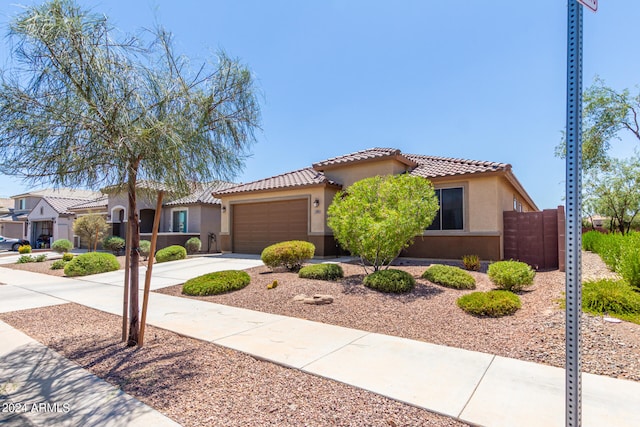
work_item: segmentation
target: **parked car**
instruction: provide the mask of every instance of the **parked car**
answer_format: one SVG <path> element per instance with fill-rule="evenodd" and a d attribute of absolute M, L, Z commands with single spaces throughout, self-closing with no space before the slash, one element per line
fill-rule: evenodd
<path fill-rule="evenodd" d="M 10 250 L 13 251 L 17 251 L 20 246 L 25 245 L 30 245 L 29 241 L 23 239 L 11 238 L 7 238 L 3 236 L 0 236 L 0 249 Z"/>

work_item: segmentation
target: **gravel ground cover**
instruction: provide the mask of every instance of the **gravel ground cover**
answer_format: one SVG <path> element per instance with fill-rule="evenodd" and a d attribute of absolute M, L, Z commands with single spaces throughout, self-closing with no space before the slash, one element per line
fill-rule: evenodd
<path fill-rule="evenodd" d="M 144 349 L 129 349 L 120 343 L 120 321 L 118 317 L 71 304 L 0 315 L 2 319 L 185 425 L 367 425 L 384 426 L 407 425 L 463 425 L 456 421 L 341 384 L 261 361 L 241 353 L 150 327 Z M 556 271 L 538 272 L 533 285 L 520 294 L 523 306 L 515 315 L 497 319 L 472 317 L 455 305 L 456 298 L 468 292 L 441 287 L 419 278 L 429 262 L 401 259 L 397 267 L 411 273 L 417 280 L 416 290 L 406 295 L 387 295 L 365 288 L 361 283 L 364 271 L 358 265 L 342 264 L 346 278 L 336 282 L 301 279 L 294 273 L 272 272 L 264 266 L 248 270 L 253 280 L 246 288 L 229 294 L 194 298 L 229 305 L 290 316 L 500 355 L 564 368 L 564 311 L 557 305 L 564 292 L 564 273 Z M 602 317 L 583 315 L 582 346 L 582 371 L 640 382 L 640 326 L 626 322 L 615 324 L 604 321 Z M 583 280 L 614 276 L 596 254 L 585 252 L 583 256 Z M 333 295 L 334 303 L 326 305 L 309 305 L 293 300 L 299 294 L 313 295 L 317 293 Z M 484 272 L 470 272 L 477 280 L 477 291 L 494 288 Z M 158 291 L 183 298 L 180 285 Z M 43 272 L 45 265 L 26 264 Z M 266 289 L 275 279 L 279 284 L 275 289 Z M 70 328 L 60 328 L 61 324 L 74 326 Z"/>

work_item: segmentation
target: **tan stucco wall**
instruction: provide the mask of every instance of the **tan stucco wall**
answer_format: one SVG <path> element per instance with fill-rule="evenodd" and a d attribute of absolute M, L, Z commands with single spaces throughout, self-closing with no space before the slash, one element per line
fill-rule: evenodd
<path fill-rule="evenodd" d="M 370 161 L 357 164 L 348 164 L 343 167 L 334 167 L 327 169 L 324 173 L 327 178 L 341 184 L 345 188 L 357 181 L 368 177 L 400 174 L 407 170 L 408 166 L 396 160 L 389 159 L 378 161 Z"/>

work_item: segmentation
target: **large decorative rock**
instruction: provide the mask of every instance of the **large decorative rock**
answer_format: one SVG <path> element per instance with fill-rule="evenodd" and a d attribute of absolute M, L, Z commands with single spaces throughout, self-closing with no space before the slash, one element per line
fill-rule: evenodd
<path fill-rule="evenodd" d="M 299 294 L 301 295 L 296 295 L 292 300 L 297 301 L 307 304 L 319 305 L 330 304 L 332 303 L 334 299 L 332 295 L 322 294 L 316 294 L 310 297 L 309 297 L 304 294 Z"/>

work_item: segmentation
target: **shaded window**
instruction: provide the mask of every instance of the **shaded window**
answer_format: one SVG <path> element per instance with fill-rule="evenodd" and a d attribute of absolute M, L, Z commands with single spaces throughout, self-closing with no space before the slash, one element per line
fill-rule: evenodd
<path fill-rule="evenodd" d="M 18 209 L 21 210 L 25 210 L 26 208 L 26 199 L 22 198 L 18 200 Z"/>
<path fill-rule="evenodd" d="M 435 191 L 439 204 L 440 208 L 435 217 L 432 223 L 426 230 L 460 230 L 464 229 L 463 212 L 463 188 L 458 188 L 436 189 Z"/>
<path fill-rule="evenodd" d="M 172 211 L 172 232 L 187 232 L 187 210 L 181 210 L 177 211 Z"/>

